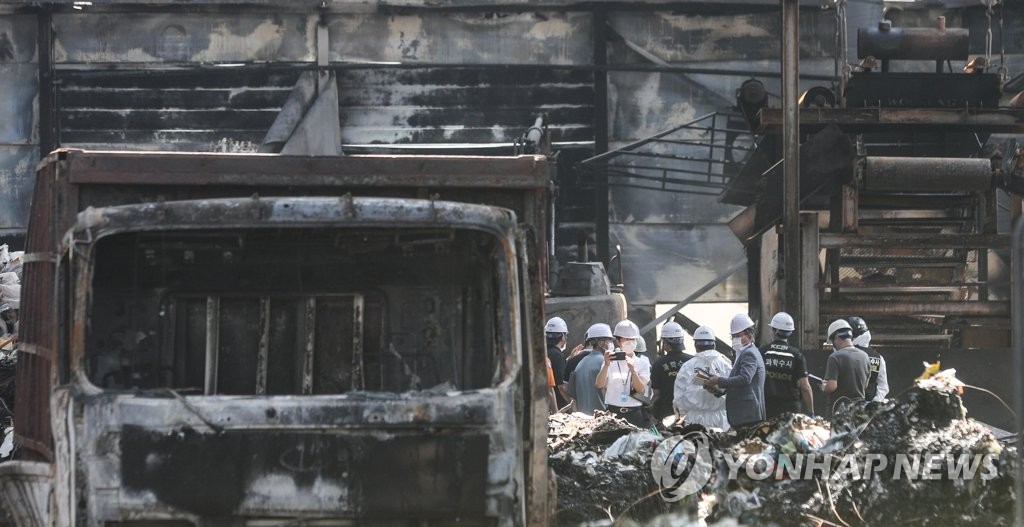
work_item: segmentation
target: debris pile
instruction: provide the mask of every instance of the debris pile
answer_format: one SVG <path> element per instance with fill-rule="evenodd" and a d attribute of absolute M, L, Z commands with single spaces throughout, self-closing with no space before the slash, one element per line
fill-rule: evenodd
<path fill-rule="evenodd" d="M 584 414 L 555 414 L 550 417 L 548 441 L 549 463 L 556 475 L 558 496 L 557 525 L 570 525 L 625 517 L 634 518 L 651 518 L 670 509 L 667 503 L 659 498 L 659 485 L 654 481 L 650 468 L 650 460 L 656 446 L 662 440 L 661 436 L 640 429 L 610 413 L 598 411 L 593 418 Z"/>
<path fill-rule="evenodd" d="M 560 526 L 587 521 L 628 519 L 649 525 L 667 521 L 660 513 L 674 513 L 673 525 L 684 525 L 697 514 L 709 524 L 737 520 L 742 524 L 835 525 L 847 526 L 901 524 L 1011 525 L 1013 510 L 1013 476 L 1018 457 L 1015 447 L 998 442 L 986 425 L 967 418 L 960 396 L 963 386 L 950 371 L 922 380 L 894 400 L 851 405 L 828 420 L 802 415 L 785 415 L 744 433 L 706 434 L 711 452 L 711 479 L 701 492 L 673 504 L 660 499 L 661 490 L 651 474 L 651 456 L 665 437 L 685 435 L 687 429 L 672 428 L 658 435 L 638 430 L 606 413 L 593 418 L 579 415 L 552 415 L 549 445 L 551 464 L 558 480 Z"/>

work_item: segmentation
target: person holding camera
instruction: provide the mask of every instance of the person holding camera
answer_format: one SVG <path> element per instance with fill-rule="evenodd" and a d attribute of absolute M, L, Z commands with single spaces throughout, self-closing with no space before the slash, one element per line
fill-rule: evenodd
<path fill-rule="evenodd" d="M 650 420 L 643 403 L 635 395 L 645 399 L 651 374 L 650 363 L 635 356 L 636 342 L 640 335 L 635 326 L 628 319 L 618 323 L 613 332 L 617 345 L 616 349 L 605 352 L 603 365 L 596 379 L 596 387 L 604 391 L 604 402 L 608 410 L 636 426 L 643 428 L 650 426 Z"/>

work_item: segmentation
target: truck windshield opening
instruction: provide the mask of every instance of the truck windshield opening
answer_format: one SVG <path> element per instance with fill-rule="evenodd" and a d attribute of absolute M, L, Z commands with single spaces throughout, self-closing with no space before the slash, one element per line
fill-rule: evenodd
<path fill-rule="evenodd" d="M 499 237 L 469 229 L 362 228 L 286 228 L 234 230 L 139 232 L 107 236 L 96 242 L 87 320 L 86 365 L 91 382 L 109 391 L 170 388 L 187 395 L 303 395 L 481 389 L 501 381 L 510 337 L 499 331 L 512 315 L 506 256 Z"/>

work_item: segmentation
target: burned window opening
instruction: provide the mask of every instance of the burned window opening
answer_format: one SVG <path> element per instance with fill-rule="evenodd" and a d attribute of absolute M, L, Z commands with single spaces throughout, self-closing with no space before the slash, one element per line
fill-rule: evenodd
<path fill-rule="evenodd" d="M 496 333 L 510 309 L 504 254 L 498 238 L 480 231 L 447 229 L 292 228 L 233 231 L 181 231 L 117 234 L 96 241 L 85 358 L 91 382 L 110 391 L 171 388 L 185 395 L 316 395 L 429 390 L 473 390 L 492 386 L 503 378 L 501 354 L 508 353 L 508 336 Z"/>

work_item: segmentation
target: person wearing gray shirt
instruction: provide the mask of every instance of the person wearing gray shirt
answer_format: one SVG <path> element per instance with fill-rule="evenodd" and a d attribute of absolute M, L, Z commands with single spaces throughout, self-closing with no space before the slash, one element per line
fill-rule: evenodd
<path fill-rule="evenodd" d="M 870 372 L 870 359 L 867 353 L 855 347 L 852 340 L 852 329 L 847 321 L 840 319 L 832 323 L 828 328 L 829 340 L 835 350 L 828 358 L 822 385 L 822 390 L 830 395 L 830 408 L 833 413 L 843 405 L 863 401 Z"/>
<path fill-rule="evenodd" d="M 569 377 L 568 386 L 569 395 L 574 401 L 576 411 L 591 415 L 597 410 L 607 410 L 604 400 L 604 393 L 596 387 L 596 380 L 604 364 L 604 351 L 614 347 L 614 341 L 610 325 L 599 323 L 592 326 L 587 330 L 586 345 L 593 350 L 578 363 Z"/>

